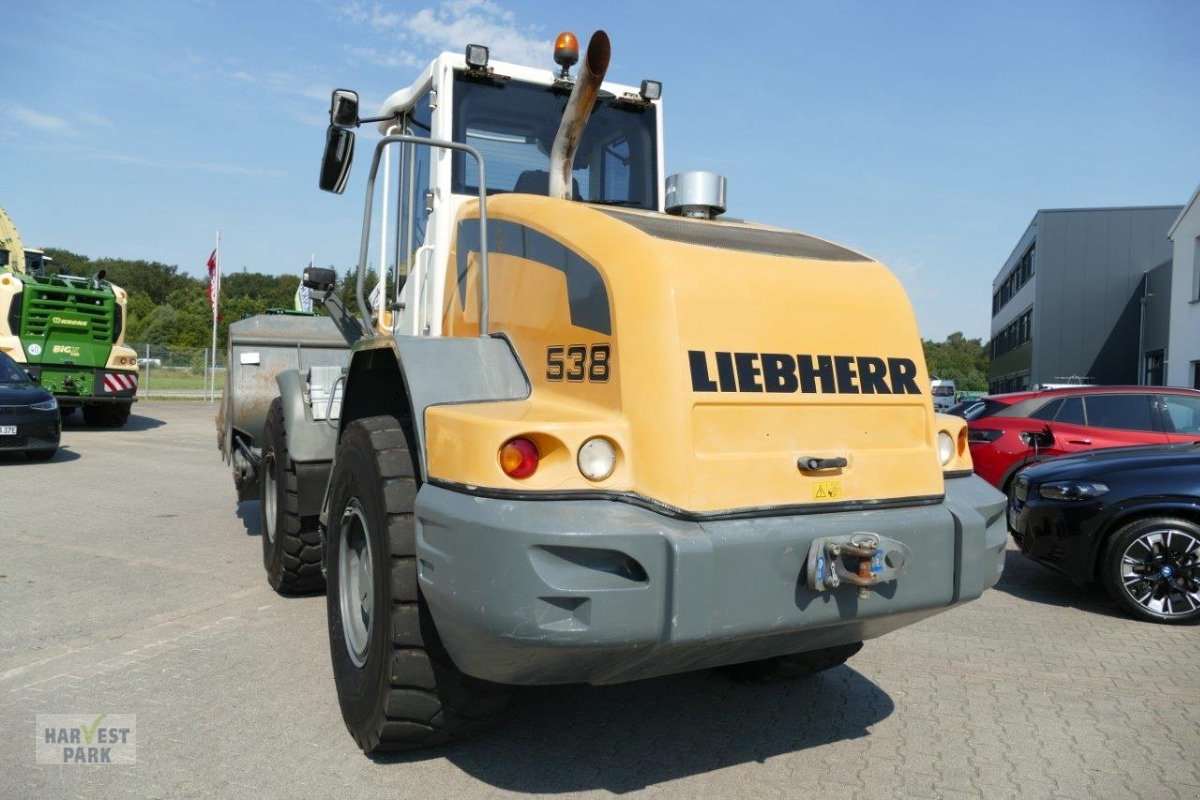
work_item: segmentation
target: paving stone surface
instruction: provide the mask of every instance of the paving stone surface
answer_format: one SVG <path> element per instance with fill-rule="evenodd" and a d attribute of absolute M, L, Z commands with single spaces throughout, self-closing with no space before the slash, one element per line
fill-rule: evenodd
<path fill-rule="evenodd" d="M 706 671 L 618 686 L 519 689 L 505 725 L 483 737 L 422 753 L 378 760 L 362 757 L 342 725 L 331 678 L 322 597 L 280 598 L 262 577 L 257 503 L 239 504 L 215 446 L 212 405 L 146 402 L 124 430 L 90 430 L 75 419 L 65 430 L 65 450 L 50 464 L 0 456 L 0 483 L 6 488 L 0 514 L 0 798 L 43 797 L 501 797 L 519 795 L 744 798 L 1200 798 L 1200 627 L 1153 626 L 1124 617 L 1098 592 L 1083 590 L 1011 552 L 1002 582 L 980 600 L 874 641 L 846 665 L 808 680 L 748 687 Z M 35 715 L 50 713 L 137 714 L 137 761 L 131 766 L 37 766 L 34 757 Z"/>

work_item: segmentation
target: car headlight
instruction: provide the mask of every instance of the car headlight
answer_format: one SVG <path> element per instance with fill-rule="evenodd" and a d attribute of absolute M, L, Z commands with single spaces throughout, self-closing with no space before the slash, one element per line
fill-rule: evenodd
<path fill-rule="evenodd" d="M 946 466 L 953 458 L 955 454 L 955 444 L 954 439 L 947 431 L 939 431 L 938 436 L 938 447 L 940 462 L 942 466 Z"/>
<path fill-rule="evenodd" d="M 48 400 L 32 404 L 31 409 L 39 411 L 54 411 L 58 409 L 58 404 L 55 397 L 51 396 Z"/>
<path fill-rule="evenodd" d="M 1039 493 L 1044 499 L 1070 501 L 1096 498 L 1106 493 L 1109 489 L 1105 484 L 1092 481 L 1063 481 L 1044 484 L 1039 487 Z"/>

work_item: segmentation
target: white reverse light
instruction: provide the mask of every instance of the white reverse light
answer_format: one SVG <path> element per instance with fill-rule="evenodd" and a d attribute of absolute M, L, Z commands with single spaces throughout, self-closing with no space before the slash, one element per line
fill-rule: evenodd
<path fill-rule="evenodd" d="M 586 441 L 579 449 L 577 460 L 578 466 L 582 474 L 591 481 L 600 481 L 609 477 L 615 469 L 616 459 L 616 451 L 614 445 L 609 440 L 602 437 L 595 437 Z"/>
<path fill-rule="evenodd" d="M 953 458 L 955 453 L 955 445 L 953 437 L 948 433 L 944 431 L 939 431 L 938 436 L 938 448 L 941 465 L 944 466 L 948 465 Z"/>

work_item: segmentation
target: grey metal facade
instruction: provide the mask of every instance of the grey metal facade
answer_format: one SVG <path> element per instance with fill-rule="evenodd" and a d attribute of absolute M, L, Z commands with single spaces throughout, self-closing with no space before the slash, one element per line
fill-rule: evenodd
<path fill-rule="evenodd" d="M 1165 234 L 1181 210 L 1181 205 L 1125 208 L 1039 210 L 993 282 L 992 361 L 989 378 L 991 392 L 1020 390 L 1042 383 L 1061 382 L 1074 376 L 1098 384 L 1133 384 L 1144 382 L 1143 355 L 1148 349 L 1143 336 L 1157 337 L 1163 327 L 1156 315 L 1169 306 L 1157 291 L 1146 289 L 1146 272 L 1167 265 L 1159 274 L 1169 273 L 1173 247 Z M 1146 298 L 1149 320 L 1143 310 L 1143 295 L 1152 294 Z M 1155 280 L 1153 288 L 1161 290 L 1163 282 Z"/>

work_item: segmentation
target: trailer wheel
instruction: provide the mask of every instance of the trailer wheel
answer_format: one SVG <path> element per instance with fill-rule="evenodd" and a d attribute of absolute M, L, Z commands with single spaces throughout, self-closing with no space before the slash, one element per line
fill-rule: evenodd
<path fill-rule="evenodd" d="M 493 724 L 508 703 L 509 688 L 470 677 L 458 670 L 443 647 L 418 584 L 413 510 L 419 479 L 411 449 L 412 429 L 391 416 L 351 421 L 340 439 L 332 475 L 326 548 L 327 582 L 327 618 L 333 671 L 342 715 L 349 731 L 365 753 L 401 750 L 431 745 L 472 734 Z"/>
<path fill-rule="evenodd" d="M 87 404 L 83 406 L 83 413 L 85 424 L 94 427 L 118 428 L 125 425 L 131 413 L 132 403 L 105 403 Z"/>
<path fill-rule="evenodd" d="M 849 644 L 722 667 L 718 670 L 728 677 L 739 682 L 759 683 L 798 678 L 818 673 L 842 664 L 864 647 L 862 642 Z"/>
<path fill-rule="evenodd" d="M 269 584 L 278 592 L 288 594 L 320 591 L 325 586 L 321 568 L 321 540 L 317 516 L 301 516 L 298 512 L 298 482 L 294 466 L 289 457 L 281 399 L 276 398 L 269 407 L 264 428 L 264 442 L 260 485 L 263 561 Z"/>

